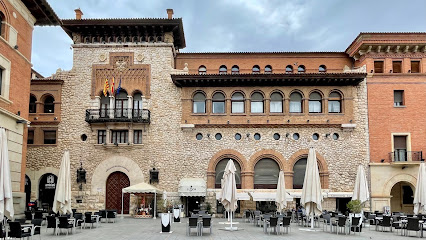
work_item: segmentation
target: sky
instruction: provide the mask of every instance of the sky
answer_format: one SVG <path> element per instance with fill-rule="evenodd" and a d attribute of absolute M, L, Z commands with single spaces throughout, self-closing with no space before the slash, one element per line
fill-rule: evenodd
<path fill-rule="evenodd" d="M 170 8 L 174 9 L 174 17 L 183 19 L 186 47 L 180 52 L 222 52 L 249 51 L 253 52 L 266 51 L 344 51 L 360 32 L 426 32 L 426 1 L 422 0 L 281 0 L 65 0 L 47 0 L 60 19 L 75 19 L 74 9 L 80 8 L 84 14 L 82 18 L 167 18 L 166 9 Z M 48 27 L 35 27 L 33 34 L 33 43 L 32 58 L 33 68 L 41 74 L 47 77 L 56 72 L 57 69 L 68 70 L 72 69 L 72 42 L 69 36 L 59 27 Z"/>

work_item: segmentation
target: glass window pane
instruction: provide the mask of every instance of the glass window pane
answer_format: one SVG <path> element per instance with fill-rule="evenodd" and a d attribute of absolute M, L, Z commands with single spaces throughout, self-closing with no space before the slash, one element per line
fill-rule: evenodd
<path fill-rule="evenodd" d="M 205 102 L 194 102 L 194 107 L 193 105 L 194 113 L 205 113 Z"/>
<path fill-rule="evenodd" d="M 302 111 L 302 106 L 301 102 L 295 101 L 291 101 L 290 104 L 290 112 L 293 113 L 301 113 Z"/>
<path fill-rule="evenodd" d="M 215 173 L 215 182 L 216 188 L 220 188 L 221 186 L 221 179 L 223 178 L 223 174 L 226 166 L 229 160 L 229 158 L 221 160 L 216 166 Z M 235 176 L 236 184 L 241 184 L 241 168 L 238 162 L 234 160 L 233 161 L 236 168 L 236 172 Z"/>
<path fill-rule="evenodd" d="M 321 102 L 319 101 L 309 101 L 309 112 L 314 113 L 320 113 L 321 111 Z"/>
<path fill-rule="evenodd" d="M 293 189 L 302 189 L 303 187 L 304 180 L 306 169 L 307 160 L 308 159 L 304 158 L 296 162 L 293 169 L 294 173 L 293 178 Z"/>
<path fill-rule="evenodd" d="M 263 102 L 251 102 L 251 112 L 254 113 L 263 113 Z"/>
<path fill-rule="evenodd" d="M 223 102 L 213 102 L 213 113 L 225 113 L 225 103 Z"/>
<path fill-rule="evenodd" d="M 244 100 L 244 96 L 240 93 L 236 93 L 232 95 L 232 100 Z"/>
<path fill-rule="evenodd" d="M 277 163 L 272 159 L 265 158 L 265 159 L 260 160 L 256 165 L 254 171 L 254 184 L 277 184 L 278 180 L 279 171 L 279 167 Z"/>
<path fill-rule="evenodd" d="M 244 113 L 244 102 L 232 102 L 232 113 Z"/>
<path fill-rule="evenodd" d="M 283 112 L 282 105 L 282 101 L 271 101 L 270 104 L 270 112 L 275 113 L 279 113 Z"/>
<path fill-rule="evenodd" d="M 329 112 L 332 113 L 340 113 L 341 111 L 340 101 L 331 101 L 327 102 L 330 104 L 328 104 Z"/>

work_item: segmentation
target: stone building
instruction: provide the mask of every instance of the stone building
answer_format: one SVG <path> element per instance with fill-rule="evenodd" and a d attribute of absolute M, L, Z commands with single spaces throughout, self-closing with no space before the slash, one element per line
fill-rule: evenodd
<path fill-rule="evenodd" d="M 61 20 L 63 29 L 73 40 L 73 68 L 68 71 L 59 70 L 50 77 L 32 80 L 31 95 L 37 107 L 30 130 L 33 137 L 27 153 L 27 175 L 31 181 L 31 200 L 38 199 L 46 204 L 51 191 L 45 183 L 55 183 L 64 149 L 70 150 L 73 185 L 73 207 L 83 210 L 97 210 L 107 208 L 121 209 L 121 188 L 142 182 L 149 182 L 164 191 L 163 196 L 174 204 L 183 204 L 187 212 L 209 204 L 213 211 L 220 213 L 221 209 L 216 200 L 226 160 L 233 159 L 238 168 L 237 182 L 241 198 L 240 209 L 267 209 L 272 207 L 269 201 L 275 190 L 280 169 L 284 171 L 287 189 L 293 197 L 293 207 L 299 202 L 308 150 L 313 146 L 316 150 L 326 209 L 344 211 L 346 203 L 351 195 L 358 164 L 368 167 L 369 157 L 366 67 L 359 64 L 355 69 L 353 59 L 344 52 L 215 53 L 179 53 L 185 46 L 182 19 L 172 18 L 173 11 L 169 9 L 167 19 L 83 19 L 81 10 L 76 10 L 76 19 Z M 78 168 L 86 170 L 86 183 L 76 183 Z M 124 205 L 124 213 L 132 213 L 134 207 L 126 195 Z M 41 111 L 49 97 L 47 105 L 52 111 L 48 118 Z M 115 90 L 120 86 L 120 91 L 110 91 L 113 77 Z M 110 88 L 104 90 L 106 79 Z"/>
<path fill-rule="evenodd" d="M 426 132 L 425 128 L 426 120 L 426 110 L 424 102 L 426 101 L 425 74 L 426 70 L 426 33 L 361 33 L 347 49 L 346 53 L 354 59 L 355 66 L 366 65 L 368 74 L 367 78 L 370 140 L 370 158 L 372 209 L 382 211 L 384 206 L 389 206 L 392 212 L 413 212 L 413 197 L 415 189 L 419 164 L 424 161 L 423 148 L 426 148 Z"/>
<path fill-rule="evenodd" d="M 12 182 L 13 199 L 15 210 L 15 215 L 23 214 L 25 207 L 25 175 L 27 147 L 26 148 L 27 134 L 27 124 L 30 124 L 28 105 L 30 89 L 32 36 L 33 26 L 59 25 L 59 20 L 55 13 L 45 0 L 0 0 L 0 128 L 6 129 L 8 147 Z"/>

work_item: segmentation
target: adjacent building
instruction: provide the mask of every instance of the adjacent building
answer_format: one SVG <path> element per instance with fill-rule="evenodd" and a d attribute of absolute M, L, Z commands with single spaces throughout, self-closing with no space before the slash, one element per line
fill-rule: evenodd
<path fill-rule="evenodd" d="M 15 208 L 15 215 L 23 214 L 26 201 L 24 192 L 25 188 L 26 157 L 27 153 L 26 143 L 27 139 L 27 126 L 30 122 L 28 105 L 30 89 L 31 66 L 32 33 L 34 26 L 59 25 L 60 20 L 45 0 L 0 0 L 0 16 L 1 20 L 0 31 L 0 127 L 5 128 L 8 139 L 8 145 L 12 182 L 12 186 Z"/>

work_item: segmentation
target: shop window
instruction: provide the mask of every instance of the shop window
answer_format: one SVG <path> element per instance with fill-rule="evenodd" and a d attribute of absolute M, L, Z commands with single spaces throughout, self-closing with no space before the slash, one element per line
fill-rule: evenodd
<path fill-rule="evenodd" d="M 310 94 L 309 101 L 309 113 L 321 113 L 322 111 L 322 99 L 321 95 L 317 92 L 314 92 Z"/>
<path fill-rule="evenodd" d="M 301 73 L 305 73 L 306 69 L 304 65 L 300 65 L 298 68 L 298 72 Z"/>
<path fill-rule="evenodd" d="M 213 113 L 225 113 L 225 98 L 224 94 L 217 92 L 219 93 L 215 93 L 212 98 L 212 107 Z"/>
<path fill-rule="evenodd" d="M 402 61 L 393 61 L 392 63 L 393 69 L 393 73 L 401 73 L 402 71 Z"/>
<path fill-rule="evenodd" d="M 246 112 L 244 110 L 245 106 L 244 101 L 244 97 L 242 93 L 236 92 L 238 93 L 234 93 L 231 98 L 231 112 L 234 113 L 242 113 Z"/>
<path fill-rule="evenodd" d="M 200 66 L 198 70 L 198 74 L 203 75 L 205 75 L 207 72 L 207 70 L 205 66 L 203 65 L 201 66 Z"/>
<path fill-rule="evenodd" d="M 328 112 L 331 113 L 340 113 L 342 112 L 341 103 L 341 96 L 339 92 L 331 92 L 329 96 L 328 105 Z"/>
<path fill-rule="evenodd" d="M 384 71 L 384 61 L 374 61 L 374 73 L 383 73 Z"/>
<path fill-rule="evenodd" d="M 27 144 L 34 144 L 34 130 L 28 130 Z"/>
<path fill-rule="evenodd" d="M 54 98 L 51 96 L 47 96 L 44 101 L 44 113 L 54 113 Z"/>
<path fill-rule="evenodd" d="M 128 131 L 126 130 L 112 130 L 111 143 L 117 144 L 122 143 L 128 143 Z"/>
<path fill-rule="evenodd" d="M 231 73 L 234 74 L 239 74 L 239 67 L 236 65 L 234 65 L 231 69 Z"/>
<path fill-rule="evenodd" d="M 252 69 L 252 73 L 255 74 L 259 74 L 260 72 L 260 67 L 258 65 L 254 65 Z"/>
<path fill-rule="evenodd" d="M 200 93 L 196 93 L 193 98 L 193 113 L 205 113 L 206 111 L 205 104 L 206 106 L 206 97 L 203 93 L 199 92 Z"/>
<path fill-rule="evenodd" d="M 286 73 L 293 73 L 293 67 L 291 65 L 287 65 L 285 69 Z"/>
<path fill-rule="evenodd" d="M 297 92 L 293 92 L 290 96 L 290 113 L 302 113 L 302 96 L 301 94 Z"/>
<path fill-rule="evenodd" d="M 264 73 L 267 74 L 271 74 L 272 72 L 272 67 L 269 65 L 265 66 L 265 68 Z"/>
<path fill-rule="evenodd" d="M 327 71 L 327 69 L 325 65 L 320 65 L 319 68 L 319 72 L 322 72 L 323 73 Z"/>
<path fill-rule="evenodd" d="M 106 130 L 98 130 L 98 144 L 105 144 L 106 142 Z"/>
<path fill-rule="evenodd" d="M 264 101 L 262 93 L 256 92 L 252 94 L 251 99 L 251 112 L 254 113 L 263 113 L 264 111 Z"/>
<path fill-rule="evenodd" d="M 35 96 L 31 95 L 30 96 L 29 109 L 29 113 L 36 113 L 36 102 L 37 100 Z"/>
<path fill-rule="evenodd" d="M 134 144 L 142 144 L 142 130 L 134 130 L 133 141 Z"/>
<path fill-rule="evenodd" d="M 420 61 L 411 61 L 411 73 L 420 73 Z"/>
<path fill-rule="evenodd" d="M 404 106 L 404 90 L 394 90 L 394 106 L 396 107 L 400 106 Z"/>
<path fill-rule="evenodd" d="M 219 74 L 227 74 L 227 67 L 225 65 L 221 65 L 223 66 L 220 66 L 219 70 Z"/>
<path fill-rule="evenodd" d="M 44 133 L 44 144 L 56 144 L 56 131 L 54 130 L 45 130 Z"/>
<path fill-rule="evenodd" d="M 283 111 L 283 97 L 281 93 L 277 92 L 273 93 L 272 92 L 270 99 L 270 112 L 273 113 L 282 113 Z"/>

